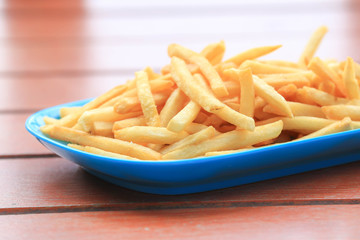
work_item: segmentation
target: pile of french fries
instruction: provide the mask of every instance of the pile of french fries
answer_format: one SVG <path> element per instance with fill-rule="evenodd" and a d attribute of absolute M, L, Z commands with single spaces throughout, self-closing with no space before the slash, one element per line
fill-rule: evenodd
<path fill-rule="evenodd" d="M 315 137 L 360 128 L 360 66 L 349 57 L 345 61 L 325 60 L 313 56 L 327 31 L 327 27 L 320 27 L 314 32 L 297 63 L 283 60 L 259 60 L 257 59 L 276 50 L 282 46 L 266 46 L 250 49 L 224 61 L 225 45 L 223 41 L 206 46 L 200 53 L 191 50 L 177 44 L 171 44 L 168 48 L 168 54 L 171 59 L 170 64 L 163 67 L 160 74 L 155 73 L 150 67 L 135 73 L 135 78 L 122 85 L 118 86 L 80 107 L 61 108 L 60 119 L 44 117 L 45 124 L 40 130 L 52 138 L 69 142 L 68 146 L 79 150 L 110 157 L 125 159 L 160 160 L 185 159 L 231 153 L 269 145 Z"/>

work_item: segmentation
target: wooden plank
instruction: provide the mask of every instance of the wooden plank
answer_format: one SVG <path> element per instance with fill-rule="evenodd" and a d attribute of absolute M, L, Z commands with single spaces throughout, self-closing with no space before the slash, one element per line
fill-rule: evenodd
<path fill-rule="evenodd" d="M 36 214 L 0 216 L 0 239 L 82 239 L 86 240 L 93 239 L 205 239 L 326 239 L 358 239 L 360 235 L 359 224 L 360 205 L 332 205 L 327 206 L 286 206 L 219 208 L 205 209 L 182 209 L 139 211 L 122 211 Z"/>
<path fill-rule="evenodd" d="M 176 196 L 165 196 L 141 193 L 126 189 L 104 182 L 89 174 L 70 161 L 58 158 L 45 159 L 16 159 L 0 161 L 0 177 L 2 197 L 0 199 L 0 214 L 43 212 L 53 212 L 95 210 L 109 210 L 113 209 L 120 210 L 144 209 L 179 208 L 208 207 L 289 205 L 320 204 L 351 204 L 360 202 L 360 162 L 315 171 L 231 188 L 202 193 Z"/>
<path fill-rule="evenodd" d="M 218 12 L 218 17 L 214 19 L 214 15 L 201 11 L 205 7 L 200 5 L 191 11 L 198 10 L 198 14 L 194 14 L 187 16 L 187 11 L 182 11 L 177 8 L 172 9 L 162 8 L 163 14 L 153 14 L 149 15 L 150 10 L 146 8 L 137 8 L 143 11 L 126 14 L 124 9 L 109 16 L 104 15 L 100 17 L 84 15 L 83 17 L 81 14 L 72 16 L 55 14 L 48 13 L 44 16 L 28 16 L 25 11 L 24 16 L 18 15 L 14 16 L 6 15 L 7 25 L 0 24 L 0 37 L 23 38 L 35 38 L 42 37 L 46 38 L 95 37 L 108 37 L 121 36 L 125 41 L 127 37 L 132 37 L 144 35 L 151 37 L 152 42 L 156 36 L 170 35 L 167 37 L 185 35 L 193 40 L 206 38 L 202 34 L 209 34 L 221 36 L 226 36 L 230 34 L 249 34 L 254 35 L 254 33 L 271 34 L 280 34 L 280 37 L 293 38 L 308 31 L 313 31 L 318 25 L 327 24 L 333 31 L 357 29 L 355 23 L 345 26 L 341 25 L 346 22 L 347 11 L 340 8 L 339 11 L 330 12 L 324 11 L 319 11 L 315 14 L 311 12 L 300 14 L 290 14 L 286 8 L 281 14 L 274 14 L 270 12 L 253 14 L 242 14 L 238 11 L 236 12 L 228 6 L 227 9 L 232 11 L 232 14 L 228 14 L 226 10 L 222 12 Z M 177 12 L 178 14 L 170 15 L 169 11 Z M 288 23 L 283 22 L 284 17 L 288 19 Z M 233 23 L 237 23 L 237 27 L 234 27 Z M 217 32 L 211 31 L 215 27 Z M 266 28 L 266 26 L 272 26 L 272 28 Z M 251 20 L 251 24 L 247 23 Z M 144 39 L 143 42 L 148 41 Z"/>
<path fill-rule="evenodd" d="M 187 5 L 166 4 L 162 0 L 158 2 L 160 14 L 153 14 L 146 5 L 142 6 L 139 2 L 132 4 L 120 4 L 113 2 L 103 7 L 92 1 L 84 5 L 65 0 L 63 5 L 58 3 L 48 4 L 42 1 L 36 1 L 38 5 L 28 4 L 24 1 L 16 1 L 5 8 L 19 7 L 25 14 L 5 14 L 0 22 L 0 73 L 39 72 L 95 72 L 112 71 L 129 73 L 149 65 L 158 69 L 169 62 L 166 52 L 167 45 L 175 41 L 198 51 L 207 44 L 224 39 L 228 49 L 227 57 L 249 48 L 262 45 L 283 44 L 284 48 L 271 55 L 271 58 L 281 58 L 296 61 L 310 35 L 316 27 L 325 24 L 329 26 L 330 31 L 318 53 L 321 57 L 343 59 L 349 55 L 355 57 L 360 55 L 360 48 L 358 44 L 360 30 L 345 3 L 329 1 L 328 3 L 315 4 L 310 2 L 300 3 L 298 8 L 294 5 L 283 7 L 276 1 L 266 5 L 235 3 L 225 6 L 223 11 L 219 11 L 220 3 L 215 1 L 207 6 L 220 15 L 206 14 L 201 3 L 193 5 L 188 1 L 193 13 L 185 17 Z M 42 17 L 28 16 L 25 12 L 34 8 L 43 11 L 52 10 Z M 85 11 L 85 15 L 74 13 L 74 17 L 70 17 L 65 12 L 63 16 L 51 13 L 51 11 L 72 11 L 75 9 Z M 87 11 L 100 12 L 105 8 L 112 11 L 116 14 L 96 16 L 87 15 Z M 241 10 L 247 12 L 246 5 L 259 12 L 252 14 L 241 14 Z M 268 10 L 265 6 L 279 9 L 278 15 Z M 288 11 L 299 11 L 300 8 L 306 10 L 301 14 L 292 14 Z M 65 10 L 56 10 L 58 5 L 64 6 Z M 179 14 L 169 14 L 170 10 Z"/>
<path fill-rule="evenodd" d="M 202 7 L 206 9 L 210 7 L 211 8 L 221 7 L 230 10 L 233 8 L 238 11 L 243 11 L 247 14 L 246 10 L 258 10 L 262 8 L 275 10 L 280 10 L 287 9 L 296 12 L 296 10 L 308 12 L 321 7 L 324 10 L 338 10 L 339 7 L 346 5 L 342 2 L 331 0 L 324 0 L 320 2 L 316 2 L 309 0 L 298 1 L 290 4 L 287 0 L 263 1 L 264 0 L 245 1 L 235 1 L 230 0 L 216 1 L 210 1 L 205 4 L 202 2 L 196 2 L 189 0 L 185 0 L 181 2 L 171 2 L 164 0 L 153 0 L 150 5 L 147 1 L 141 0 L 134 0 L 130 2 L 111 0 L 101 3 L 95 0 L 89 0 L 85 2 L 81 1 L 71 0 L 56 1 L 36 0 L 31 1 L 31 3 L 25 0 L 12 0 L 14 1 L 0 3 L 0 10 L 8 11 L 11 13 L 15 10 L 21 11 L 22 10 L 40 10 L 38 9 L 65 11 L 81 9 L 92 10 L 113 10 L 117 11 L 122 10 L 152 8 L 160 8 L 169 9 L 189 7 L 197 8 Z M 315 9 L 309 9 L 305 7 L 310 5 Z M 197 14 L 205 14 L 200 12 Z M 194 9 L 187 9 L 190 11 Z"/>
<path fill-rule="evenodd" d="M 32 155 L 47 154 L 51 153 L 35 139 L 31 134 L 26 131 L 25 126 L 25 121 L 30 114 L 28 113 L 18 114 L 11 113 L 7 114 L 0 114 L 0 145 L 1 143 L 0 152 L 0 158 L 8 157 Z"/>
<path fill-rule="evenodd" d="M 141 43 L 123 43 L 119 42 L 113 43 L 85 44 L 81 46 L 68 44 L 44 44 L 32 47 L 26 46 L 0 46 L 0 74 L 16 74 L 21 73 L 25 74 L 41 72 L 45 72 L 54 74 L 69 73 L 101 73 L 130 74 L 147 66 L 151 66 L 158 71 L 162 67 L 170 62 L 167 53 L 167 46 L 172 42 L 177 42 L 197 51 L 201 50 L 205 46 L 209 43 L 217 41 L 223 38 L 219 35 L 214 38 L 196 42 L 187 42 L 182 38 L 175 39 L 174 41 Z M 284 44 L 284 47 L 265 58 L 270 58 L 296 61 L 300 55 L 310 33 L 297 38 L 291 39 L 289 42 L 274 34 L 259 34 L 258 38 L 243 37 L 241 41 L 237 41 L 237 37 L 226 39 L 228 51 L 227 50 L 226 58 L 253 47 L 275 44 Z M 320 48 L 318 55 L 324 58 L 335 58 L 341 60 L 350 54 L 358 61 L 357 55 L 360 51 L 359 46 L 353 43 L 359 38 L 357 34 L 352 38 L 347 38 L 341 30 L 338 37 L 333 38 L 329 37 Z M 146 39 L 147 35 L 141 35 L 140 39 Z"/>
<path fill-rule="evenodd" d="M 111 74 L 89 75 L 81 76 L 71 75 L 40 75 L 30 76 L 26 75 L 20 76 L 6 76 L 0 77 L 0 112 L 18 112 L 25 111 L 29 112 L 61 104 L 78 100 L 96 97 L 109 90 L 117 85 L 122 84 L 133 77 L 132 75 Z"/>

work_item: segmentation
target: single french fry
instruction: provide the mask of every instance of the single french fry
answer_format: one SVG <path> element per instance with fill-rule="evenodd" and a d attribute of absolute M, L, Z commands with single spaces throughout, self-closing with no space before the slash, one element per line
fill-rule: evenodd
<path fill-rule="evenodd" d="M 151 67 L 148 66 L 144 69 L 144 73 L 145 71 L 148 77 L 149 81 L 152 80 L 157 79 L 161 77 L 161 74 L 159 74 L 155 73 Z"/>
<path fill-rule="evenodd" d="M 113 111 L 113 107 L 108 107 L 104 108 L 99 108 L 87 111 L 82 114 L 78 121 L 78 123 L 84 131 L 89 132 L 93 130 L 93 123 L 97 121 L 109 122 L 113 122 L 133 117 L 136 117 L 142 114 L 142 112 L 133 112 L 122 114 L 117 113 Z"/>
<path fill-rule="evenodd" d="M 341 75 L 342 70 L 340 68 L 340 63 L 336 61 L 337 62 L 328 62 L 327 64 L 330 69 L 333 69 L 331 70 L 339 75 Z"/>
<path fill-rule="evenodd" d="M 148 143 L 147 146 L 148 147 L 155 151 L 159 152 L 162 148 L 163 148 L 164 144 L 160 144 Z"/>
<path fill-rule="evenodd" d="M 350 117 L 352 119 L 350 120 L 359 121 L 360 119 L 360 106 L 348 105 L 341 104 L 339 105 L 323 106 L 322 109 L 327 118 L 332 119 L 340 120 L 346 117 Z"/>
<path fill-rule="evenodd" d="M 160 113 L 160 117 L 161 125 L 162 127 L 166 127 L 171 119 L 181 110 L 183 106 L 186 99 L 186 95 L 178 88 L 177 89 L 173 91 L 167 100 L 163 108 Z"/>
<path fill-rule="evenodd" d="M 210 139 L 197 144 L 189 145 L 179 149 L 177 149 L 164 155 L 163 154 L 163 159 L 181 159 L 192 158 L 203 155 L 207 152 L 229 150 L 234 150 L 250 146 L 257 143 L 271 139 L 275 138 L 281 133 L 283 125 L 282 121 L 277 121 L 277 122 L 261 126 L 255 128 L 253 132 L 245 130 L 235 130 L 230 132 L 224 133 Z"/>
<path fill-rule="evenodd" d="M 184 61 L 176 57 L 172 57 L 171 63 L 172 65 L 172 70 L 171 70 L 174 81 L 175 81 L 180 89 L 192 100 L 200 105 L 205 110 L 209 112 L 213 113 L 217 115 L 224 120 L 229 122 L 241 128 L 249 130 L 253 130 L 255 125 L 253 119 L 235 111 L 230 108 L 210 94 L 208 92 L 201 89 L 199 84 L 194 84 L 194 79 L 191 74 L 187 69 Z"/>
<path fill-rule="evenodd" d="M 249 150 L 254 149 L 254 147 L 247 147 L 249 148 L 244 148 L 236 150 L 231 150 L 221 151 L 217 151 L 209 152 L 205 153 L 205 155 L 206 157 L 213 156 L 223 155 L 228 154 L 242 152 Z"/>
<path fill-rule="evenodd" d="M 335 133 L 351 130 L 352 128 L 352 123 L 350 118 L 349 117 L 345 117 L 344 119 L 331 124 L 317 131 L 300 138 L 296 139 L 295 141 L 307 139 L 317 137 Z"/>
<path fill-rule="evenodd" d="M 185 129 L 185 131 L 189 133 L 189 134 L 193 134 L 198 132 L 204 129 L 208 128 L 208 126 L 203 124 L 197 123 L 192 123 L 188 125 Z"/>
<path fill-rule="evenodd" d="M 314 117 L 304 116 L 297 116 L 293 118 L 281 118 L 282 122 L 283 121 L 284 125 L 283 129 L 286 130 L 298 131 L 301 130 L 306 130 L 310 132 L 314 132 L 319 130 L 329 125 L 334 123 L 336 121 L 327 119 Z"/>
<path fill-rule="evenodd" d="M 354 62 L 352 58 L 348 57 L 346 62 L 344 71 L 343 76 L 344 83 L 346 91 L 346 96 L 350 99 L 360 99 L 360 94 L 359 85 L 356 79 L 355 73 Z"/>
<path fill-rule="evenodd" d="M 235 69 L 230 69 L 227 71 L 232 71 L 236 74 L 238 75 L 238 79 L 240 83 L 240 107 L 239 112 L 247 116 L 252 117 L 254 116 L 255 102 L 254 97 L 255 99 L 254 81 L 253 83 L 252 73 L 250 68 L 246 68 L 248 69 L 239 70 Z"/>
<path fill-rule="evenodd" d="M 79 124 L 79 122 L 77 123 L 72 127 L 73 129 L 86 132 L 82 126 L 83 125 Z M 92 130 L 94 129 L 90 129 L 90 131 Z"/>
<path fill-rule="evenodd" d="M 283 122 L 283 130 L 289 130 L 298 132 L 302 132 L 305 130 L 309 132 L 312 132 L 317 131 L 335 122 L 335 120 L 332 120 L 321 118 L 306 116 L 296 116 L 292 118 L 281 117 L 277 117 L 265 120 L 266 121 L 259 121 L 255 124 L 258 126 L 271 123 L 280 120 Z"/>
<path fill-rule="evenodd" d="M 112 131 L 114 131 L 129 127 L 136 126 L 145 126 L 146 124 L 144 116 L 137 116 L 139 117 L 130 118 L 122 120 L 117 121 L 113 123 L 113 126 Z"/>
<path fill-rule="evenodd" d="M 152 126 L 159 126 L 161 125 L 159 115 L 157 111 L 157 108 L 153 97 L 148 79 L 148 77 L 146 73 L 142 71 L 135 73 L 136 79 L 136 85 L 137 93 L 140 103 L 144 116 L 147 125 Z"/>
<path fill-rule="evenodd" d="M 287 102 L 275 89 L 259 78 L 257 76 L 253 75 L 253 79 L 254 83 L 255 93 L 262 98 L 271 105 L 280 110 L 284 116 L 292 117 L 293 115 L 290 107 Z"/>
<path fill-rule="evenodd" d="M 222 80 L 217 72 L 213 67 L 209 61 L 204 57 L 199 54 L 179 45 L 175 44 L 171 44 L 168 48 L 168 53 L 170 57 L 174 57 L 175 56 L 185 60 L 191 63 L 198 65 L 201 71 L 208 81 L 214 94 L 219 97 L 223 97 L 228 95 L 228 92 Z"/>
<path fill-rule="evenodd" d="M 112 133 L 113 125 L 115 123 L 111 122 L 96 121 L 94 122 L 93 123 L 93 129 L 91 133 L 94 135 L 102 136 L 107 137 L 113 138 L 113 131 Z"/>
<path fill-rule="evenodd" d="M 121 154 L 140 159 L 147 160 L 157 160 L 161 158 L 161 154 L 146 147 L 133 143 L 116 139 L 99 136 L 94 136 L 84 132 L 69 128 L 61 126 L 55 125 L 51 125 L 44 129 L 44 133 L 48 134 L 52 138 L 81 145 L 85 146 L 89 146 L 99 148 L 103 150 L 115 153 Z"/>
<path fill-rule="evenodd" d="M 114 136 L 113 132 L 112 131 L 114 123 L 112 122 L 106 122 L 98 121 L 93 123 L 93 129 L 91 133 L 91 134 L 101 136 L 113 138 Z"/>
<path fill-rule="evenodd" d="M 308 68 L 314 72 L 317 75 L 324 81 L 326 81 L 330 80 L 336 85 L 338 92 L 341 96 L 346 96 L 346 93 L 344 85 L 339 76 L 330 68 L 318 57 L 313 57 L 309 63 Z"/>
<path fill-rule="evenodd" d="M 72 114 L 70 114 L 60 119 L 57 123 L 57 125 L 68 127 L 71 127 L 75 125 L 80 117 L 84 112 L 95 108 L 99 106 L 105 102 L 121 94 L 127 90 L 127 85 L 121 85 L 115 87 L 107 92 L 103 94 L 86 104 L 80 108 L 80 110 Z"/>
<path fill-rule="evenodd" d="M 184 138 L 170 145 L 165 147 L 159 151 L 163 154 L 165 154 L 167 153 L 183 147 L 188 146 L 186 145 L 196 144 L 205 140 L 212 138 L 215 134 L 216 131 L 214 127 L 210 126 L 206 128 Z"/>
<path fill-rule="evenodd" d="M 358 79 L 360 79 L 360 64 L 359 63 L 355 63 L 354 61 L 355 74 Z"/>
<path fill-rule="evenodd" d="M 296 85 L 291 83 L 292 84 L 288 84 L 283 86 L 278 89 L 277 88 L 277 92 L 281 95 L 286 99 L 289 99 L 295 95 L 296 95 L 297 91 L 297 89 Z"/>
<path fill-rule="evenodd" d="M 222 108 L 217 110 L 212 111 L 212 113 L 213 113 L 222 119 L 232 124 L 237 126 L 240 129 L 245 129 L 251 131 L 255 130 L 254 129 L 255 125 L 254 119 L 238 112 L 234 110 L 226 105 Z"/>
<path fill-rule="evenodd" d="M 123 97 L 125 98 L 121 98 L 115 103 L 114 107 L 114 111 L 120 114 L 137 111 L 142 111 L 141 103 L 139 98 L 137 97 Z M 165 93 L 157 93 L 153 94 L 153 99 L 156 106 L 159 106 L 164 105 L 168 98 L 168 94 L 167 92 Z"/>
<path fill-rule="evenodd" d="M 253 145 L 253 147 L 261 147 L 275 143 L 275 139 L 276 141 L 275 137 L 274 139 L 271 139 L 260 142 Z"/>
<path fill-rule="evenodd" d="M 124 114 L 120 114 L 113 111 L 113 107 L 108 107 L 104 108 L 99 108 L 87 111 L 82 114 L 78 121 L 78 123 L 82 128 L 84 131 L 89 132 L 93 129 L 93 123 L 97 121 L 113 122 L 133 117 L 136 117 L 142 114 L 142 112 L 132 112 Z"/>
<path fill-rule="evenodd" d="M 226 63 L 224 62 L 221 63 L 215 66 L 214 67 L 223 80 L 223 81 L 227 81 L 227 77 L 225 76 L 224 75 L 224 71 L 231 68 L 237 68 L 237 65 L 235 63 L 229 62 Z"/>
<path fill-rule="evenodd" d="M 184 130 L 191 122 L 193 122 L 199 113 L 201 109 L 200 105 L 194 102 L 195 101 L 191 101 L 179 112 L 168 122 L 167 129 L 174 132 L 180 132 Z"/>
<path fill-rule="evenodd" d="M 321 118 L 325 118 L 325 116 L 321 108 L 317 106 L 301 103 L 288 101 L 288 103 L 294 116 L 309 116 Z M 281 115 L 281 112 L 276 108 L 275 108 L 271 105 L 266 105 L 263 109 L 264 112 L 271 113 L 279 115 Z"/>
<path fill-rule="evenodd" d="M 114 132 L 114 137 L 121 140 L 138 143 L 144 143 L 167 144 L 171 144 L 180 140 L 188 135 L 188 133 L 184 131 L 177 133 L 170 131 L 163 127 L 141 126 L 134 126 L 130 127 L 121 129 Z"/>
<path fill-rule="evenodd" d="M 128 93 L 133 92 L 136 94 L 136 93 L 135 89 L 133 89 L 132 89 L 119 96 L 115 97 L 111 99 L 110 99 L 104 103 L 100 106 L 97 108 L 101 108 L 112 107 L 119 101 L 123 98 L 129 97 L 125 95 L 128 95 Z M 135 91 L 131 91 L 133 90 L 134 90 Z M 132 97 L 134 97 L 133 95 Z"/>
<path fill-rule="evenodd" d="M 67 146 L 81 151 L 84 151 L 85 147 L 86 146 L 82 146 L 77 144 L 68 143 Z"/>
<path fill-rule="evenodd" d="M 240 68 L 251 68 L 252 73 L 256 75 L 257 74 L 269 74 L 288 73 L 298 73 L 304 71 L 301 69 L 293 68 L 277 66 L 269 64 L 262 63 L 257 61 L 249 60 L 247 60 L 241 64 Z"/>
<path fill-rule="evenodd" d="M 285 85 L 292 84 L 300 88 L 304 86 L 310 86 L 310 81 L 308 77 L 307 78 L 307 74 L 304 70 L 304 72 L 294 73 L 273 74 L 269 74 L 261 76 L 260 78 L 266 82 L 266 83 L 275 88 L 279 88 Z"/>
<path fill-rule="evenodd" d="M 302 89 L 298 89 L 296 95 L 295 93 L 294 101 L 301 103 L 303 103 L 305 104 L 317 106 L 317 103 L 313 100 L 311 96 L 309 96 L 305 89 L 301 88 Z"/>
<path fill-rule="evenodd" d="M 247 50 L 223 62 L 226 63 L 234 63 L 237 65 L 235 66 L 240 66 L 244 61 L 249 60 L 255 59 L 262 56 L 266 55 L 276 50 L 282 46 L 280 45 L 276 45 L 274 46 L 266 46 L 254 48 Z"/>
<path fill-rule="evenodd" d="M 51 117 L 45 116 L 43 119 L 43 120 L 46 125 L 57 124 L 59 120 L 60 119 L 56 119 Z"/>
<path fill-rule="evenodd" d="M 225 42 L 223 41 L 221 41 L 217 43 L 210 44 L 203 49 L 200 53 L 203 56 L 213 65 L 215 65 L 221 62 L 225 52 Z"/>
<path fill-rule="evenodd" d="M 258 109 L 262 109 L 267 103 L 264 99 L 258 96 L 256 96 L 254 100 L 255 102 L 255 110 Z"/>
<path fill-rule="evenodd" d="M 204 77 L 200 74 L 194 74 L 193 77 L 194 84 L 195 84 L 201 87 L 202 90 L 207 92 L 209 95 L 213 96 L 213 93 L 205 81 Z M 227 95 L 226 97 L 228 97 Z"/>
<path fill-rule="evenodd" d="M 68 115 L 75 113 L 81 109 L 81 107 L 64 107 L 60 109 L 60 117 L 62 118 Z"/>
<path fill-rule="evenodd" d="M 299 60 L 298 64 L 304 68 L 308 65 L 309 62 L 313 57 L 315 53 L 323 38 L 327 32 L 328 31 L 327 27 L 323 26 L 321 26 L 313 33 L 306 46 Z"/>
<path fill-rule="evenodd" d="M 306 97 L 310 99 L 317 104 L 321 106 L 334 105 L 341 104 L 345 104 L 349 101 L 347 99 L 343 98 L 337 97 L 328 93 L 324 92 L 314 88 L 307 87 L 303 87 L 303 90 L 305 94 L 306 92 Z"/>
<path fill-rule="evenodd" d="M 128 156 L 111 152 L 105 151 L 101 149 L 93 147 L 87 146 L 83 146 L 75 144 L 70 144 L 70 142 L 67 146 L 83 151 L 94 154 L 109 157 L 123 159 L 133 160 L 137 160 L 139 159 Z"/>

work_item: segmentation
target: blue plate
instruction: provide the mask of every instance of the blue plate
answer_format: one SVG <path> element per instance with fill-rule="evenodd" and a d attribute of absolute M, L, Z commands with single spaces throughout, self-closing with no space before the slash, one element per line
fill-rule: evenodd
<path fill-rule="evenodd" d="M 90 100 L 85 100 L 61 105 L 42 110 L 30 116 L 26 122 L 26 128 L 33 135 L 46 147 L 60 156 L 76 163 L 92 174 L 102 179 L 126 188 L 148 193 L 172 195 L 200 192 L 230 187 L 303 172 L 351 162 L 360 160 L 360 129 L 305 140 L 274 145 L 242 152 L 210 157 L 185 160 L 163 161 L 146 161 L 118 159 L 100 156 L 80 151 L 66 146 L 65 142 L 52 139 L 42 134 L 39 128 L 44 125 L 43 116 L 59 118 L 59 109 L 63 107 L 81 106 Z"/>

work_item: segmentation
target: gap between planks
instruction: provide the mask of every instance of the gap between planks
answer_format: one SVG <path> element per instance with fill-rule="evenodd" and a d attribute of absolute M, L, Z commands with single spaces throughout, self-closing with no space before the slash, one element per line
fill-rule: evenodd
<path fill-rule="evenodd" d="M 54 154 L 14 154 L 12 155 L 0 155 L 0 160 L 20 159 L 30 159 L 47 158 L 58 158 L 58 155 Z"/>
<path fill-rule="evenodd" d="M 360 204 L 360 199 L 344 199 L 338 200 L 328 199 L 326 200 L 299 200 L 291 201 L 287 200 L 273 201 L 256 201 L 240 202 L 232 201 L 216 202 L 218 201 L 210 202 L 202 202 L 198 201 L 192 202 L 166 202 L 138 203 L 122 204 L 111 206 L 100 204 L 89 205 L 57 206 L 16 208 L 6 208 L 0 209 L 0 215 L 14 215 L 31 214 L 54 213 L 81 212 L 115 211 L 153 210 L 188 209 L 198 209 L 221 208 L 253 207 L 290 206 L 299 206 L 344 205 L 356 205 Z"/>

